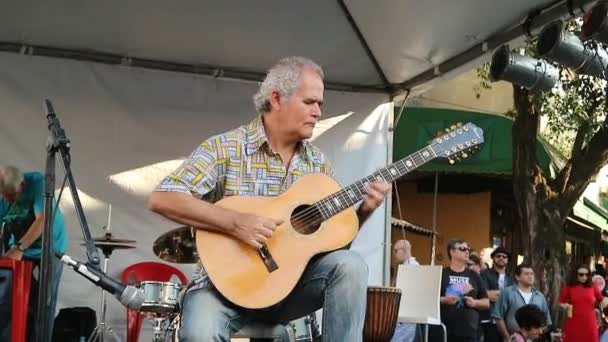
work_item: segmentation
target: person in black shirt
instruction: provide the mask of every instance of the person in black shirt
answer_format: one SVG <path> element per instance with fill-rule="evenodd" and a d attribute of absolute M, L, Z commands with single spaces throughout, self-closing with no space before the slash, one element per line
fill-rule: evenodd
<path fill-rule="evenodd" d="M 450 261 L 450 266 L 445 268 L 442 273 L 441 296 L 440 300 L 441 306 L 441 319 L 447 330 L 448 342 L 478 342 L 479 310 L 488 310 L 489 306 L 486 290 L 479 275 L 467 267 L 470 249 L 464 240 L 454 239 L 448 242 L 447 250 Z M 441 341 L 441 334 L 438 329 L 433 329 L 431 336 L 433 341 Z"/>
<path fill-rule="evenodd" d="M 514 278 L 506 271 L 508 263 L 511 259 L 511 255 L 508 250 L 503 247 L 498 247 L 490 254 L 493 261 L 492 268 L 486 270 L 481 272 L 482 279 L 486 285 L 489 300 L 491 304 L 490 310 L 486 310 L 481 312 L 482 327 L 484 331 L 484 342 L 501 342 L 502 340 L 495 323 L 490 316 L 491 311 L 499 297 L 501 291 L 504 288 L 515 284 Z"/>

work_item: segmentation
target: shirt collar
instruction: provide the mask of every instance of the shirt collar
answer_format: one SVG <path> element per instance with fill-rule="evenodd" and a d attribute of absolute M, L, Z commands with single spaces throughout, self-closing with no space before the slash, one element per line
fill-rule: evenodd
<path fill-rule="evenodd" d="M 262 117 L 263 116 L 259 115 L 246 126 L 246 151 L 247 155 L 251 155 L 257 152 L 261 148 L 265 145 L 269 148 L 268 140 L 263 123 Z M 309 160 L 312 160 L 312 150 L 313 150 L 309 141 L 303 140 L 298 146 L 298 151 L 300 155 Z"/>

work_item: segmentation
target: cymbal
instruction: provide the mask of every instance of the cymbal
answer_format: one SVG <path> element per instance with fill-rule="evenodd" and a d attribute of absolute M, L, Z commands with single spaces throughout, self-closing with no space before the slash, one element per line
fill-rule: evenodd
<path fill-rule="evenodd" d="M 129 249 L 136 248 L 135 246 L 127 244 L 122 243 L 106 242 L 94 242 L 95 246 L 99 248 L 103 248 L 120 249 Z"/>
<path fill-rule="evenodd" d="M 195 241 L 191 231 L 191 227 L 184 226 L 170 231 L 160 236 L 154 243 L 153 248 L 154 253 L 160 258 L 168 262 L 186 264 L 196 263 L 198 260 L 198 255 L 196 249 Z"/>
<path fill-rule="evenodd" d="M 136 240 L 120 239 L 113 237 L 112 233 L 108 232 L 109 233 L 106 233 L 102 236 L 93 238 L 92 240 L 96 242 L 104 242 L 123 243 L 123 244 L 130 243 L 136 243 Z"/>

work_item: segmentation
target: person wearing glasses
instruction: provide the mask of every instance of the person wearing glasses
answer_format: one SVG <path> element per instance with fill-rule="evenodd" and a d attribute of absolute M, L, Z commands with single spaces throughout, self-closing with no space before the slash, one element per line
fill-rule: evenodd
<path fill-rule="evenodd" d="M 412 256 L 412 247 L 410 242 L 404 238 L 393 242 L 393 256 L 392 261 L 393 265 L 393 269 L 391 281 L 391 286 L 396 286 L 397 271 L 400 264 L 407 265 L 419 266 L 419 264 L 415 257 Z M 416 333 L 416 324 L 401 322 L 397 322 L 393 336 L 390 341 L 393 342 L 410 342 L 414 341 Z"/>
<path fill-rule="evenodd" d="M 513 277 L 506 271 L 508 264 L 511 259 L 511 255 L 508 250 L 503 247 L 497 247 L 490 255 L 493 262 L 492 267 L 481 272 L 481 276 L 487 287 L 488 297 L 491 305 L 490 310 L 487 310 L 481 313 L 481 323 L 484 334 L 484 342 L 500 342 L 502 339 L 499 333 L 494 320 L 492 320 L 490 314 L 500 295 L 500 293 L 504 288 L 515 284 Z"/>
<path fill-rule="evenodd" d="M 521 264 L 516 267 L 515 272 L 516 285 L 508 286 L 502 290 L 492 311 L 492 317 L 496 322 L 496 326 L 504 342 L 509 341 L 510 335 L 521 330 L 516 320 L 516 313 L 518 309 L 528 304 L 533 304 L 539 307 L 545 314 L 547 318 L 546 323 L 549 327 L 552 323 L 546 298 L 541 292 L 534 288 L 534 272 L 532 268 L 529 264 Z"/>
<path fill-rule="evenodd" d="M 466 241 L 459 239 L 453 239 L 448 242 L 447 253 L 450 260 L 450 266 L 444 268 L 442 275 L 440 304 L 441 314 L 441 319 L 446 327 L 449 342 L 478 342 L 479 311 L 488 309 L 490 305 L 485 288 L 479 275 L 468 267 L 470 249 Z M 433 328 L 430 336 L 432 341 L 442 341 L 440 330 Z"/>
<path fill-rule="evenodd" d="M 564 342 L 574 342 L 579 341 L 598 342 L 599 338 L 599 333 L 595 308 L 596 303 L 602 303 L 603 298 L 598 288 L 592 285 L 590 268 L 586 265 L 582 265 L 573 269 L 567 283 L 560 293 L 559 302 L 561 307 L 567 310 L 568 315 L 564 324 Z"/>

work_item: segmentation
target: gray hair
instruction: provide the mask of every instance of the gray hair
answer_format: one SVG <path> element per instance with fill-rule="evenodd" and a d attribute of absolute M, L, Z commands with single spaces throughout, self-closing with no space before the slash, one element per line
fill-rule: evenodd
<path fill-rule="evenodd" d="M 15 193 L 19 188 L 23 181 L 23 175 L 21 171 L 17 168 L 13 166 L 0 166 L 0 192 Z"/>
<path fill-rule="evenodd" d="M 295 92 L 299 84 L 301 72 L 304 67 L 309 67 L 323 79 L 324 75 L 322 68 L 312 60 L 304 57 L 288 57 L 280 60 L 270 68 L 263 82 L 260 86 L 258 91 L 253 97 L 255 107 L 258 113 L 270 112 L 270 97 L 273 91 L 278 91 L 282 98 L 287 98 Z"/>

